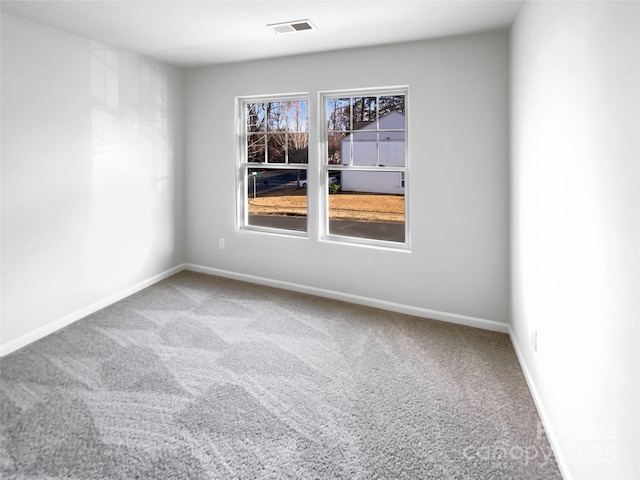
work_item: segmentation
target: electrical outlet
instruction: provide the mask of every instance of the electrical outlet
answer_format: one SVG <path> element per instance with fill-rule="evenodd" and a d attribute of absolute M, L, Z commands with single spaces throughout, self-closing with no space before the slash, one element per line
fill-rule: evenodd
<path fill-rule="evenodd" d="M 219 249 L 224 249 L 225 247 L 225 242 L 224 238 L 220 238 L 219 241 Z"/>

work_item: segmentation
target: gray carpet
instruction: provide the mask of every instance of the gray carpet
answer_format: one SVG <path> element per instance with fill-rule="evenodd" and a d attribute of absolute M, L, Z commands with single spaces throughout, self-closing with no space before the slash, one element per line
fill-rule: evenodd
<path fill-rule="evenodd" d="M 4 479 L 152 479 L 561 479 L 508 336 L 189 272 L 183 272 L 94 314 L 1 360 L 0 392 L 1 422 L 0 471 Z"/>

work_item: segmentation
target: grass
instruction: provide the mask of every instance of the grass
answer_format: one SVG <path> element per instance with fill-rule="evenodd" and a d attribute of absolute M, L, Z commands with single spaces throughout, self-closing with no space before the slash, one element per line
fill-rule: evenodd
<path fill-rule="evenodd" d="M 329 215 L 331 220 L 342 220 L 365 221 L 371 222 L 380 221 L 388 223 L 404 223 L 404 195 L 373 194 L 350 192 L 341 192 L 329 196 Z M 307 215 L 307 198 L 305 189 L 275 189 L 265 192 L 261 192 L 259 197 L 249 199 L 249 215 Z"/>

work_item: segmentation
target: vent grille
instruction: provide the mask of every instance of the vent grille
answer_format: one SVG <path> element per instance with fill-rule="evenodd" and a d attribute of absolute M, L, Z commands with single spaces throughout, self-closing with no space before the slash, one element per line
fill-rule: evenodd
<path fill-rule="evenodd" d="M 295 20 L 297 21 L 292 21 L 273 24 L 266 25 L 269 28 L 277 34 L 291 33 L 296 32 L 311 30 L 315 30 L 316 28 L 310 20 Z"/>

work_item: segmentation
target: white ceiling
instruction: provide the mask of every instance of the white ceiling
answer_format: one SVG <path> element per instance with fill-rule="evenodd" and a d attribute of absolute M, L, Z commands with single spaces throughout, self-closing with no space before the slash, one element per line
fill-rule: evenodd
<path fill-rule="evenodd" d="M 107 1 L 1 0 L 2 11 L 85 37 L 178 65 L 187 66 L 230 62 L 373 45 L 393 43 L 446 36 L 506 27 L 512 23 L 525 0 L 395 0 L 379 1 L 357 0 L 201 0 Z M 278 35 L 267 28 L 267 24 L 310 18 L 318 30 Z"/>

